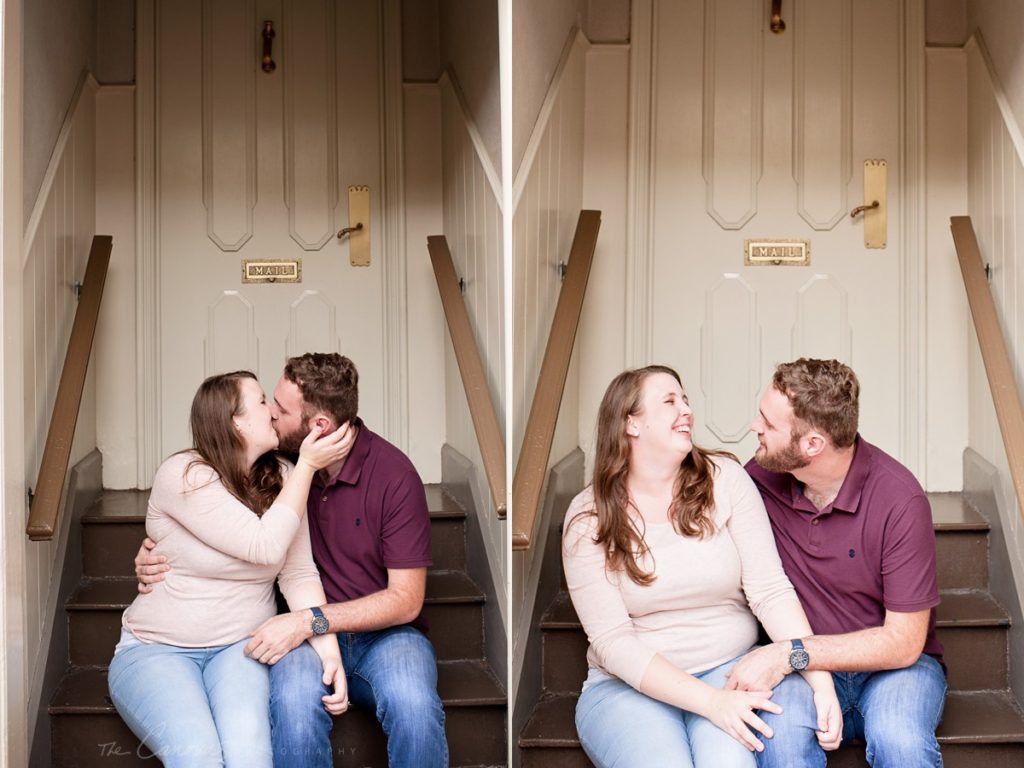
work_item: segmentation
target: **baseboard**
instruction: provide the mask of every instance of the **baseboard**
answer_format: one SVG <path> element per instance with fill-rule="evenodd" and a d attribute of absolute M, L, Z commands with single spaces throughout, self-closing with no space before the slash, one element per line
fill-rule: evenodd
<path fill-rule="evenodd" d="M 991 594 L 1009 614 L 1011 623 L 1009 630 L 1009 676 L 1010 686 L 1017 700 L 1024 701 L 1024 601 L 1024 590 L 1018 589 L 1012 561 L 1016 559 L 1024 583 L 1024 563 L 1020 563 L 1022 554 L 1010 551 L 1005 531 L 1011 520 L 1018 512 L 1015 504 L 1003 498 L 998 470 L 973 449 L 967 448 L 963 455 L 964 477 L 964 498 L 988 520 L 990 526 L 989 581 Z"/>
<path fill-rule="evenodd" d="M 530 561 L 531 566 L 539 562 L 539 566 L 530 567 L 520 610 L 516 615 L 516 629 L 526 635 L 517 639 L 513 661 L 513 674 L 515 679 L 510 681 L 510 690 L 514 692 L 514 703 L 511 713 L 510 739 L 512 743 L 512 767 L 518 768 L 521 760 L 518 738 L 542 692 L 542 641 L 540 623 L 543 614 L 560 589 L 562 584 L 561 529 L 563 518 L 570 502 L 584 487 L 584 453 L 577 448 L 551 468 L 537 535 L 532 546 L 538 549 Z"/>
<path fill-rule="evenodd" d="M 496 584 L 494 574 L 487 557 L 487 551 L 483 538 L 483 531 L 479 518 L 480 510 L 489 508 L 476 502 L 473 494 L 471 478 L 477 469 L 466 457 L 446 443 L 442 448 L 442 485 L 445 491 L 467 511 L 466 526 L 466 567 L 469 575 L 485 594 L 486 598 L 484 610 L 484 639 L 485 653 L 493 670 L 504 687 L 508 678 L 507 660 L 508 652 L 507 627 L 503 618 L 498 590 L 505 590 L 505 584 Z"/>
<path fill-rule="evenodd" d="M 65 603 L 79 582 L 82 574 L 81 516 L 100 497 L 102 490 L 102 455 L 95 449 L 71 469 L 64 509 L 61 516 L 61 528 L 59 540 L 64 542 L 63 552 L 58 552 L 45 605 L 49 638 L 43 637 L 43 644 L 48 647 L 45 663 L 38 666 L 38 671 L 30 689 L 30 706 L 34 711 L 35 723 L 30 742 L 30 768 L 46 768 L 51 765 L 51 738 L 48 705 L 68 666 L 69 652 Z"/>

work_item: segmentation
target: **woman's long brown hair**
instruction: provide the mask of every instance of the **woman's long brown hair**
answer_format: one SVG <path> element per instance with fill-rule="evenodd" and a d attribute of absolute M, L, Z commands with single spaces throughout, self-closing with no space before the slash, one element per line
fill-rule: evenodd
<path fill-rule="evenodd" d="M 200 386 L 193 400 L 190 418 L 194 451 L 199 455 L 189 463 L 186 473 L 195 465 L 204 465 L 214 470 L 227 490 L 260 517 L 270 507 L 280 492 L 283 482 L 280 464 L 275 453 L 270 451 L 260 456 L 249 471 L 245 466 L 245 445 L 231 420 L 242 413 L 241 383 L 245 379 L 257 380 L 251 371 L 236 371 L 209 377 Z"/>
<path fill-rule="evenodd" d="M 581 514 L 597 514 L 596 542 L 604 546 L 608 571 L 624 571 L 634 583 L 644 586 L 651 584 L 656 578 L 654 572 L 643 571 L 638 561 L 649 552 L 636 519 L 629 512 L 630 507 L 636 509 L 626 486 L 632 447 L 626 432 L 628 417 L 640 414 L 643 384 L 648 376 L 659 373 L 668 374 L 681 384 L 681 379 L 674 369 L 659 364 L 620 373 L 608 386 L 598 411 L 597 442 L 593 480 L 594 511 Z M 710 515 L 713 508 L 713 478 L 715 467 L 710 456 L 734 456 L 726 452 L 701 449 L 694 445 L 679 467 L 671 510 L 672 524 L 679 535 L 703 538 L 714 533 L 715 527 Z"/>

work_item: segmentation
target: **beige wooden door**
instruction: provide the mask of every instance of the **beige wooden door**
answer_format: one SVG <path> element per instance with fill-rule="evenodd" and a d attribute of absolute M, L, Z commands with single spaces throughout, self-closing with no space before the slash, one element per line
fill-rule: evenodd
<path fill-rule="evenodd" d="M 162 456 L 189 445 L 188 408 L 199 382 L 209 374 L 242 368 L 255 371 L 269 394 L 287 356 L 308 351 L 340 351 L 354 359 L 361 373 L 361 414 L 377 429 L 383 418 L 384 341 L 382 327 L 380 12 L 379 3 L 353 0 L 166 0 L 158 4 L 156 23 L 156 120 L 160 376 L 159 405 Z M 335 233 L 348 223 L 348 186 L 370 187 L 371 266 L 351 267 L 348 247 Z M 301 283 L 242 283 L 243 260 L 301 260 Z M 263 21 L 273 20 L 273 73 L 261 68 Z"/>
<path fill-rule="evenodd" d="M 768 3 L 757 0 L 656 2 L 653 38 L 653 157 L 652 358 L 678 365 L 696 410 L 698 441 L 749 457 L 755 445 L 748 431 L 757 398 L 776 363 L 800 356 L 835 357 L 852 364 L 862 382 L 861 427 L 868 438 L 899 456 L 906 403 L 900 380 L 906 349 L 901 213 L 904 164 L 901 156 L 903 28 L 902 3 L 885 0 L 799 0 L 782 4 L 788 29 L 780 36 L 768 31 Z M 863 202 L 863 164 L 866 159 L 885 159 L 888 167 L 888 228 L 886 249 L 866 249 L 862 219 L 851 219 L 850 210 Z M 746 239 L 810 240 L 811 266 L 743 266 Z"/>

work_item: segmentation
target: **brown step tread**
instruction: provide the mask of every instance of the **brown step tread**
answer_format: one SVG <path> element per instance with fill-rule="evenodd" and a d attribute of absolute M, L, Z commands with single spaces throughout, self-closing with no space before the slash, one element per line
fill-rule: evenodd
<path fill-rule="evenodd" d="M 83 515 L 82 520 L 85 524 L 136 523 L 144 522 L 149 498 L 149 490 L 106 490 L 88 511 Z M 445 494 L 439 484 L 424 484 L 428 508 L 432 518 L 465 518 L 465 512 L 452 498 Z"/>
<path fill-rule="evenodd" d="M 568 592 L 560 591 L 545 611 L 541 619 L 541 629 L 580 629 L 581 625 Z"/>
<path fill-rule="evenodd" d="M 519 746 L 525 748 L 535 747 L 552 748 L 580 747 L 574 719 L 577 695 L 562 695 L 543 698 L 535 707 L 518 740 Z"/>
<path fill-rule="evenodd" d="M 947 694 L 943 722 L 937 733 L 941 744 L 1004 743 L 1024 743 L 1024 719 L 1008 691 L 960 691 Z M 579 743 L 574 721 L 577 695 L 562 695 L 541 699 L 519 737 L 519 747 L 550 748 L 578 747 Z"/>
<path fill-rule="evenodd" d="M 928 493 L 927 497 L 931 507 L 934 526 L 937 531 L 989 531 L 989 524 L 985 518 L 965 501 L 961 493 Z"/>
<path fill-rule="evenodd" d="M 137 593 L 136 580 L 131 577 L 107 577 L 82 580 L 65 604 L 68 611 L 125 609 L 134 599 Z M 463 571 L 428 571 L 425 604 L 479 603 L 485 601 L 485 596 L 476 584 Z"/>
<path fill-rule="evenodd" d="M 940 592 L 941 602 L 937 609 L 937 627 L 1002 626 L 1009 626 L 1010 622 L 1008 614 L 1004 610 L 986 590 L 968 589 L 966 590 L 944 590 Z"/>
<path fill-rule="evenodd" d="M 941 602 L 937 609 L 937 626 L 943 627 L 958 626 L 1009 626 L 1009 618 L 1006 612 L 987 591 L 978 589 L 966 589 L 964 590 L 942 590 L 941 595 Z M 557 594 L 543 615 L 541 621 L 541 628 L 547 630 L 563 630 L 582 629 L 568 593 L 563 591 Z"/>
<path fill-rule="evenodd" d="M 445 707 L 490 706 L 505 706 L 506 696 L 494 673 L 485 661 L 455 661 L 443 661 L 438 663 L 438 692 Z M 49 711 L 50 715 L 116 713 L 110 701 L 107 684 L 107 670 L 90 668 L 73 669 L 65 675 L 51 701 Z"/>

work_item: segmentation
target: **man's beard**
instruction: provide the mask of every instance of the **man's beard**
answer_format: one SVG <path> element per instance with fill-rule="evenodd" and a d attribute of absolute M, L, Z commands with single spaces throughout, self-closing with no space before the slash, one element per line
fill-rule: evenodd
<path fill-rule="evenodd" d="M 300 427 L 287 434 L 279 435 L 279 440 L 278 451 L 282 453 L 297 456 L 300 452 L 301 444 L 310 431 Z"/>
<path fill-rule="evenodd" d="M 786 447 L 773 453 L 769 453 L 765 445 L 760 445 L 755 454 L 755 461 L 763 468 L 771 472 L 786 473 L 807 466 L 810 462 L 802 453 L 799 446 L 800 436 L 794 435 Z"/>

